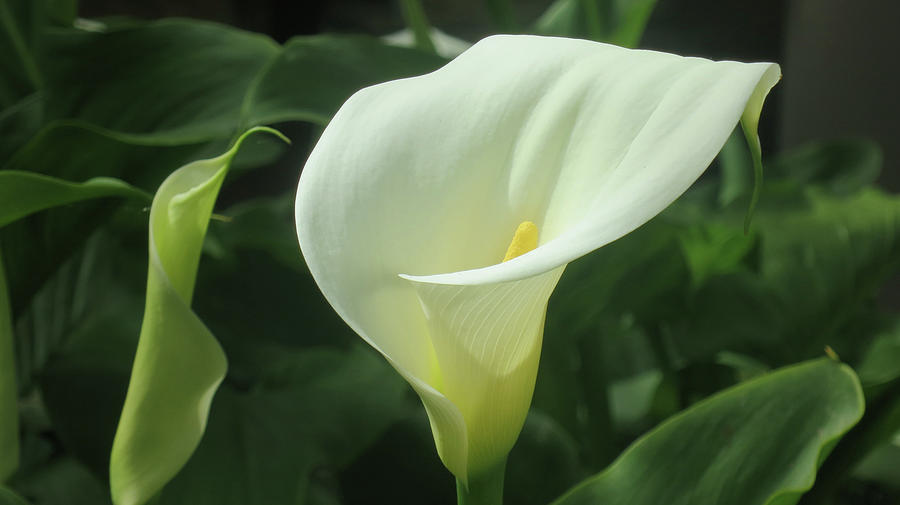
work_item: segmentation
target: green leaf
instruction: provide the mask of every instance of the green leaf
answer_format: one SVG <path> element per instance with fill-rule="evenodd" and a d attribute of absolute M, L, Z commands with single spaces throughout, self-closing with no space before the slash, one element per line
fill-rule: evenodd
<path fill-rule="evenodd" d="M 805 196 L 806 206 L 794 211 L 759 212 L 758 220 L 760 239 L 760 281 L 764 284 L 781 315 L 783 337 L 791 336 L 795 348 L 808 354 L 820 352 L 824 344 L 831 344 L 840 355 L 850 355 L 857 345 L 858 330 L 852 327 L 844 328 L 856 311 L 876 295 L 882 284 L 900 265 L 900 198 L 872 189 L 861 190 L 850 197 L 836 197 L 819 189 L 809 189 Z"/>
<path fill-rule="evenodd" d="M 41 396 L 56 435 L 65 449 L 87 467 L 99 479 L 105 482 L 108 478 L 110 453 L 116 428 L 125 398 L 129 379 L 131 361 L 135 352 L 143 306 L 140 294 L 123 289 L 124 286 L 92 278 L 95 285 L 92 301 L 98 306 L 70 328 L 65 345 L 59 347 L 41 371 L 39 384 Z"/>
<path fill-rule="evenodd" d="M 50 25 L 71 26 L 75 19 L 77 8 L 77 0 L 0 0 L 0 110 L 10 106 L 41 87 L 43 79 L 38 62 L 38 54 L 43 41 L 44 32 Z"/>
<path fill-rule="evenodd" d="M 900 430 L 900 380 L 895 380 L 877 395 L 870 394 L 872 390 L 867 391 L 866 415 L 859 424 L 843 438 L 819 471 L 820 478 L 812 489 L 802 500 L 802 504 L 816 504 L 829 501 L 835 494 L 840 485 L 871 452 L 891 441 Z"/>
<path fill-rule="evenodd" d="M 24 98 L 0 112 L 0 166 L 4 165 L 10 157 L 30 139 L 41 127 L 43 103 L 39 94 L 35 93 Z"/>
<path fill-rule="evenodd" d="M 45 16 L 53 23 L 60 26 L 71 26 L 76 19 L 78 10 L 78 0 L 43 0 L 43 8 Z"/>
<path fill-rule="evenodd" d="M 434 70 L 446 60 L 414 50 L 387 46 L 374 38 L 332 36 L 298 37 L 281 48 L 264 38 L 219 25 L 181 20 L 168 20 L 150 23 L 132 23 L 110 28 L 108 33 L 55 30 L 48 40 L 48 117 L 63 118 L 50 122 L 22 147 L 19 138 L 3 135 L 4 149 L 17 150 L 2 168 L 36 172 L 74 181 L 99 176 L 120 178 L 141 189 L 156 188 L 169 173 L 190 160 L 214 156 L 226 148 L 226 142 L 243 124 L 265 124 L 282 121 L 302 120 L 325 124 L 348 96 L 364 85 Z M 15 230 L 3 230 L 4 242 L 15 246 L 7 252 L 14 305 L 26 303 L 51 272 L 111 213 L 90 205 L 81 212 L 50 216 Z M 0 132 L 19 131 L 19 125 L 32 123 L 42 102 L 35 98 L 21 112 L 0 120 Z M 154 97 L 154 107 L 148 107 L 134 96 Z M 143 68 L 148 61 L 164 64 L 164 70 Z M 112 70 L 119 79 L 109 79 Z"/>
<path fill-rule="evenodd" d="M 580 0 L 555 0 L 536 21 L 533 30 L 538 34 L 542 35 L 565 36 L 575 37 L 580 36 L 585 29 L 580 26 L 583 24 L 582 13 L 580 5 Z"/>
<path fill-rule="evenodd" d="M 874 183 L 880 174 L 883 161 L 883 156 L 880 146 L 874 141 L 858 139 L 846 139 L 833 141 L 809 143 L 776 156 L 768 164 L 768 172 L 789 178 L 801 185 L 816 184 L 836 195 L 850 195 Z"/>
<path fill-rule="evenodd" d="M 657 0 L 614 0 L 613 3 L 617 21 L 608 40 L 611 43 L 625 47 L 633 48 L 638 46 L 645 30 L 650 17 L 656 5 Z"/>
<path fill-rule="evenodd" d="M 357 346 L 349 352 L 326 348 L 311 348 L 298 351 L 285 351 L 264 370 L 262 382 L 247 392 L 224 386 L 214 402 L 208 430 L 195 454 L 181 472 L 163 489 L 158 504 L 163 505 L 187 504 L 200 505 L 291 504 L 306 503 L 315 474 L 337 471 L 356 459 L 364 449 L 376 442 L 390 425 L 416 408 L 408 394 L 408 388 L 390 367 L 370 349 Z M 208 480 L 212 475 L 219 484 L 211 487 Z"/>
<path fill-rule="evenodd" d="M 817 468 L 835 442 L 860 419 L 863 413 L 863 396 L 858 380 L 850 368 L 825 358 L 782 369 L 732 388 L 701 402 L 664 423 L 634 443 L 607 470 L 581 483 L 554 503 L 558 505 L 595 504 L 658 504 L 727 503 L 731 505 L 754 504 L 792 504 L 813 484 Z"/>
<path fill-rule="evenodd" d="M 117 179 L 106 177 L 97 177 L 81 183 L 74 183 L 35 173 L 10 170 L 0 171 L 0 227 L 35 212 L 49 208 L 89 199 L 114 196 L 149 201 L 150 195 Z"/>
<path fill-rule="evenodd" d="M 306 37 L 295 37 L 286 42 L 283 49 L 249 92 L 245 102 L 246 122 L 251 125 L 301 120 L 325 125 L 347 98 L 362 87 L 380 82 L 427 73 L 441 67 L 447 60 L 433 54 L 417 50 L 386 45 L 377 39 L 363 36 L 317 35 Z"/>
<path fill-rule="evenodd" d="M 14 492 L 8 488 L 4 486 L 0 486 L 0 505 L 30 505 L 30 504 Z"/>
<path fill-rule="evenodd" d="M 78 31 L 56 31 L 47 39 L 47 57 L 43 59 L 47 80 L 47 118 L 77 120 L 120 134 L 136 135 L 135 142 L 177 145 L 227 138 L 250 126 L 290 120 L 313 121 L 323 125 L 351 93 L 369 84 L 432 71 L 446 60 L 416 50 L 387 46 L 375 38 L 332 36 L 296 37 L 282 47 L 263 36 L 212 23 L 172 19 L 111 29 L 102 33 Z M 146 107 L 146 100 L 153 100 L 153 107 Z"/>
<path fill-rule="evenodd" d="M 27 497 L 37 505 L 109 505 L 108 489 L 101 482 L 88 472 L 86 468 L 70 457 L 64 456 L 58 456 L 47 461 L 20 478 L 16 479 L 16 488 L 22 495 Z"/>
<path fill-rule="evenodd" d="M 216 158 L 194 162 L 176 171 L 163 182 L 154 198 L 150 213 L 150 255 L 145 314 L 129 387 L 113 446 L 110 467 L 110 482 L 114 504 L 120 505 L 139 505 L 147 502 L 186 462 L 202 437 L 213 395 L 224 377 L 227 366 L 225 356 L 217 341 L 190 307 L 203 240 L 214 203 L 231 161 L 244 139 L 253 132 L 264 131 L 280 135 L 272 129 L 256 128 L 243 134 L 229 151 Z"/>
<path fill-rule="evenodd" d="M 226 219 L 211 222 L 204 247 L 207 254 L 198 272 L 195 311 L 203 317 L 229 356 L 229 378 L 243 384 L 254 383 L 259 369 L 263 369 L 283 352 L 285 347 L 319 345 L 344 345 L 357 342 L 358 338 L 334 312 L 323 298 L 299 255 L 294 220 L 294 195 L 253 200 L 233 206 L 221 212 Z M 251 340 L 246 335 L 256 335 Z"/>
<path fill-rule="evenodd" d="M 428 52 L 435 53 L 435 47 L 430 37 L 430 26 L 421 3 L 419 0 L 401 0 L 401 7 L 407 27 L 413 32 L 414 36 L 415 46 L 419 49 Z"/>
<path fill-rule="evenodd" d="M 745 234 L 739 229 L 730 226 L 712 222 L 706 222 L 685 227 L 678 237 L 680 245 L 691 272 L 691 282 L 694 287 L 698 287 L 704 284 L 707 279 L 714 275 L 730 273 L 741 269 L 741 264 L 755 243 L 755 238 L 753 234 Z"/>
<path fill-rule="evenodd" d="M 39 18 L 41 2 L 28 0 L 0 0 L 0 110 L 10 106 L 37 89 L 41 80 L 34 56 L 35 33 Z"/>
<path fill-rule="evenodd" d="M 854 472 L 854 477 L 869 481 L 875 481 L 892 488 L 896 489 L 900 489 L 900 437 L 895 436 L 893 440 L 877 449 L 868 455 L 859 465 Z"/>
<path fill-rule="evenodd" d="M 625 47 L 637 47 L 656 4 L 656 0 L 555 0 L 535 22 L 534 29 L 536 34 L 584 38 L 588 38 Z"/>
<path fill-rule="evenodd" d="M 875 335 L 872 342 L 866 350 L 856 368 L 862 383 L 867 390 L 881 386 L 900 378 L 900 320 L 896 320 L 892 326 Z"/>
<path fill-rule="evenodd" d="M 508 459 L 505 494 L 507 503 L 522 505 L 531 504 L 545 504 L 564 491 L 573 480 L 583 477 L 578 458 L 579 447 L 576 441 L 557 422 L 537 409 L 532 409 L 527 417 L 521 434 Z"/>
<path fill-rule="evenodd" d="M 48 36 L 42 63 L 47 82 L 47 119 L 76 119 L 122 134 L 151 134 L 156 138 L 165 137 L 181 143 L 192 143 L 215 138 L 227 138 L 235 134 L 241 126 L 241 109 L 245 96 L 258 75 L 280 52 L 280 47 L 267 37 L 206 22 L 182 20 L 163 20 L 102 32 L 59 30 Z"/>
<path fill-rule="evenodd" d="M 18 394 L 16 377 L 15 354 L 11 311 L 10 307 L 2 254 L 0 254 L 0 483 L 4 482 L 17 469 L 19 461 Z"/>

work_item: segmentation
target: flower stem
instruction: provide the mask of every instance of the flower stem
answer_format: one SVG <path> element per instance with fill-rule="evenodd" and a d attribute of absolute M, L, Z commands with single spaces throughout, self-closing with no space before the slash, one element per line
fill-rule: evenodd
<path fill-rule="evenodd" d="M 503 491 L 506 462 L 505 459 L 492 469 L 483 473 L 476 477 L 470 478 L 467 486 L 457 478 L 457 485 L 458 505 L 502 505 L 503 501 Z"/>

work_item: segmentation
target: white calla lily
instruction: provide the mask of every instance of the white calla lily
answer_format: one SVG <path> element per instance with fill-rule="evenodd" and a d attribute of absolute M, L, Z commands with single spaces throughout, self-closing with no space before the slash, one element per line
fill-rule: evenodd
<path fill-rule="evenodd" d="M 567 263 L 626 234 L 656 215 L 687 189 L 708 166 L 742 116 L 753 137 L 764 97 L 781 76 L 777 64 L 724 62 L 627 49 L 583 40 L 529 36 L 495 36 L 483 40 L 441 69 L 427 75 L 385 83 L 361 90 L 346 102 L 323 133 L 301 175 L 295 208 L 300 246 L 316 282 L 339 315 L 398 370 L 419 394 L 429 415 L 439 456 L 463 485 L 503 463 L 524 422 L 534 388 L 547 302 Z M 508 248 L 514 258 L 503 261 Z"/>

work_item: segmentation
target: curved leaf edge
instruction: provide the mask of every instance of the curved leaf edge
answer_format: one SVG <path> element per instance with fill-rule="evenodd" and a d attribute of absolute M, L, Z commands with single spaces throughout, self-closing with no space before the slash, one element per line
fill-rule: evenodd
<path fill-rule="evenodd" d="M 724 397 L 754 386 L 760 382 L 772 380 L 773 376 L 825 361 L 835 362 L 841 371 L 851 380 L 857 400 L 857 416 L 841 431 L 820 443 L 817 453 L 815 468 L 812 468 L 802 486 L 780 490 L 767 498 L 763 505 L 773 505 L 778 500 L 799 496 L 810 490 L 815 482 L 818 469 L 837 442 L 861 420 L 865 411 L 865 398 L 862 386 L 855 372 L 847 364 L 836 362 L 830 356 L 791 365 L 769 372 L 762 376 L 741 383 L 704 399 L 664 421 L 643 435 L 624 450 L 607 468 L 575 485 L 549 505 L 564 505 L 569 498 L 598 480 L 602 479 L 633 452 L 639 449 L 648 439 L 671 425 L 679 422 L 697 409 Z M 783 503 L 792 503 L 790 500 Z"/>
<path fill-rule="evenodd" d="M 189 163 L 171 174 L 157 191 L 150 217 L 149 244 L 149 267 L 145 314 L 125 401 L 114 438 L 110 461 L 110 484 L 113 503 L 132 505 L 147 503 L 186 463 L 202 438 L 213 397 L 227 372 L 227 359 L 221 346 L 190 306 L 201 249 L 187 253 L 196 252 L 196 262 L 184 260 L 184 265 L 168 265 L 178 267 L 181 280 L 174 283 L 153 233 L 154 211 L 168 212 L 171 203 L 186 200 L 197 193 L 210 192 L 213 196 L 208 208 L 209 213 L 232 160 L 247 137 L 258 132 L 270 133 L 290 144 L 289 139 L 273 128 L 258 126 L 245 131 L 225 153 L 217 157 Z M 182 460 L 173 471 L 167 470 L 151 472 L 151 476 L 135 477 L 146 473 L 146 461 L 136 463 L 130 449 L 135 443 L 140 444 L 140 424 L 136 430 L 132 425 L 141 422 L 141 412 L 164 396 L 136 377 L 161 373 L 154 362 L 166 350 L 154 349 L 147 339 L 157 340 L 155 326 L 148 326 L 148 317 L 160 317 L 151 299 L 159 300 L 163 306 L 168 298 L 179 314 L 170 312 L 170 319 L 179 320 L 198 331 L 199 346 L 212 353 L 206 372 L 208 381 L 201 385 L 202 393 L 193 408 L 199 415 L 199 434 L 191 446 L 178 449 L 179 454 L 165 453 L 151 455 L 151 459 Z M 201 180 L 191 181 L 190 169 L 220 166 Z M 183 177 L 194 184 L 175 192 L 171 192 L 171 185 L 180 183 Z M 160 433 L 143 434 L 152 438 Z M 200 241 L 207 230 L 204 225 Z"/>

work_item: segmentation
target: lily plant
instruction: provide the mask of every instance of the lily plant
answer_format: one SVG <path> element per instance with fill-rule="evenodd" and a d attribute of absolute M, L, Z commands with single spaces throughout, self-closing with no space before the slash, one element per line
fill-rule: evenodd
<path fill-rule="evenodd" d="M 495 36 L 483 40 L 434 73 L 368 87 L 351 96 L 328 125 L 301 172 L 296 203 L 296 222 L 301 249 L 313 277 L 335 311 L 406 379 L 424 403 L 440 459 L 457 480 L 460 503 L 500 503 L 506 457 L 518 437 L 531 402 L 539 361 L 547 302 L 568 263 L 636 229 L 667 207 L 704 172 L 740 120 L 755 153 L 760 151 L 755 129 L 765 96 L 781 77 L 778 64 L 719 62 L 572 39 L 529 36 Z"/>

